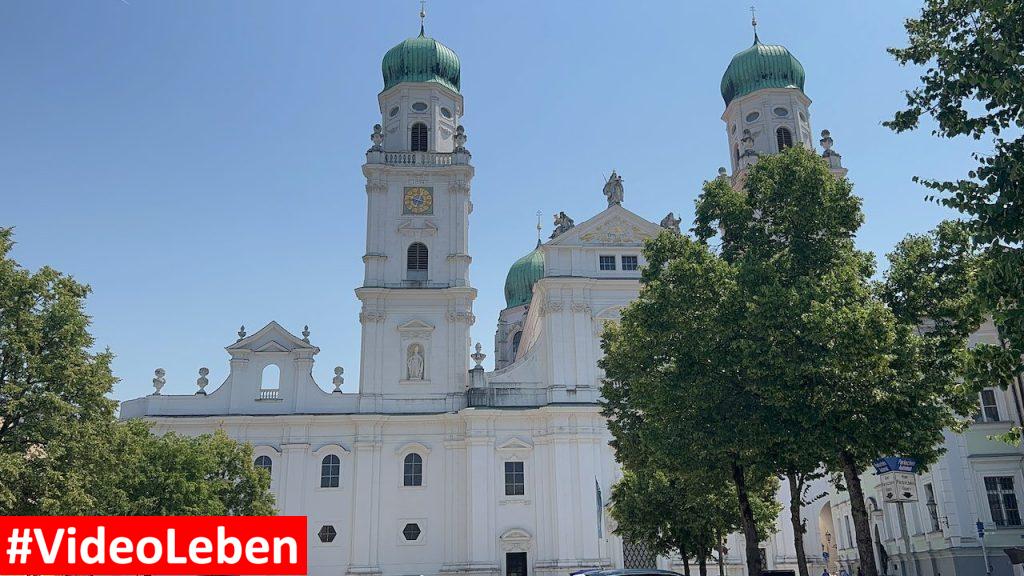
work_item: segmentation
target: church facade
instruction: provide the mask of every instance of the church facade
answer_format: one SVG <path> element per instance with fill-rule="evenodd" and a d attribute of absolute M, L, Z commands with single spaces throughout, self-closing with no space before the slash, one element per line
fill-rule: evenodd
<path fill-rule="evenodd" d="M 461 69 L 456 53 L 422 32 L 387 51 L 382 64 L 384 87 L 378 98 L 382 120 L 374 127 L 362 172 L 366 178 L 367 212 L 363 283 L 355 292 L 361 303 L 361 358 L 358 393 L 341 392 L 344 373 L 337 367 L 332 387 L 315 382 L 311 373 L 318 350 L 305 330 L 297 336 L 274 322 L 251 334 L 242 329 L 227 349 L 231 372 L 218 388 L 207 391 L 206 373 L 201 369 L 197 393 L 163 394 L 164 377 L 158 370 L 154 394 L 122 403 L 121 418 L 145 418 L 159 431 L 199 434 L 220 430 L 255 447 L 256 465 L 268 470 L 280 513 L 309 517 L 309 572 L 315 575 L 481 574 L 491 576 L 564 575 L 587 567 L 672 567 L 675 561 L 652 557 L 640 546 L 618 538 L 608 512 L 610 488 L 620 476 L 605 420 L 600 413 L 600 333 L 639 292 L 643 241 L 667 230 L 677 234 L 680 220 L 670 214 L 656 223 L 625 209 L 622 179 L 614 173 L 605 186 L 607 209 L 580 222 L 561 212 L 549 238 L 511 266 L 505 285 L 506 308 L 500 312 L 493 352 L 495 371 L 484 371 L 482 346 L 470 347 L 476 291 L 470 281 L 471 247 L 468 240 L 474 171 L 462 121 Z M 808 97 L 803 92 L 803 68 L 785 48 L 760 43 L 736 55 L 721 82 L 732 173 L 719 172 L 737 184 L 756 157 L 793 145 L 812 146 Z M 760 544 L 769 568 L 795 567 L 794 536 L 787 516 L 779 518 L 777 531 Z M 726 562 L 729 573 L 742 574 L 744 548 L 738 534 L 729 537 Z M 811 529 L 803 537 L 819 573 L 822 539 Z M 820 144 L 837 174 L 843 170 L 826 132 Z M 818 518 L 823 500 L 805 510 L 807 518 Z"/>

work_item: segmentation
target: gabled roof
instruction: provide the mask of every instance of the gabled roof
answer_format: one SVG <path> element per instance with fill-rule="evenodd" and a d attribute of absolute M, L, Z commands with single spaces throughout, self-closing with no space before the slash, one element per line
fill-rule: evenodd
<path fill-rule="evenodd" d="M 319 348 L 290 333 L 275 321 L 271 321 L 260 330 L 226 347 L 229 352 L 243 350 L 255 352 L 290 352 L 296 350 L 312 350 L 314 355 L 319 352 Z"/>
<path fill-rule="evenodd" d="M 607 245 L 622 245 L 641 246 L 646 239 L 656 236 L 662 231 L 661 227 L 618 205 L 614 204 L 597 215 L 567 231 L 546 243 L 545 246 Z"/>

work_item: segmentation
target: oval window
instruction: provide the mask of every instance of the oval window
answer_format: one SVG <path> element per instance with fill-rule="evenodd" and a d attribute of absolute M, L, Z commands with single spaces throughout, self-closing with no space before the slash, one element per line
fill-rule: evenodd
<path fill-rule="evenodd" d="M 731 133 L 734 134 L 736 133 L 737 128 L 735 124 L 733 124 L 731 129 Z"/>
<path fill-rule="evenodd" d="M 750 113 L 745 117 L 746 122 L 753 122 L 759 119 L 760 114 L 758 114 L 760 113 L 755 111 Z"/>
<path fill-rule="evenodd" d="M 452 118 L 452 112 L 448 108 L 442 107 L 440 110 L 441 114 L 446 118 Z"/>
<path fill-rule="evenodd" d="M 806 122 L 806 117 L 802 111 L 798 113 L 799 118 L 802 122 Z"/>
<path fill-rule="evenodd" d="M 399 111 L 399 106 L 398 108 L 397 106 L 392 108 L 389 112 L 389 117 L 393 117 L 397 115 Z"/>
<path fill-rule="evenodd" d="M 782 107 L 776 107 L 773 111 L 775 115 L 780 117 L 784 117 L 788 116 L 789 113 L 787 109 Z"/>
<path fill-rule="evenodd" d="M 427 110 L 428 109 L 428 105 L 426 103 L 422 102 L 417 102 L 412 105 L 412 109 L 418 112 L 422 112 Z"/>

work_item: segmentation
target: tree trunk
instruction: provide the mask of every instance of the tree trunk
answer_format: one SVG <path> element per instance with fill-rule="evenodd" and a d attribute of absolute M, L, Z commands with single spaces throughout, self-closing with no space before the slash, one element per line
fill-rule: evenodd
<path fill-rule="evenodd" d="M 691 576 L 688 554 L 686 550 L 685 545 L 678 545 L 678 551 L 682 560 L 684 568 L 684 576 Z"/>
<path fill-rule="evenodd" d="M 840 454 L 840 461 L 845 481 L 848 489 L 860 563 L 864 576 L 878 576 L 878 571 L 875 562 L 869 519 L 859 475 L 860 471 L 852 455 L 843 450 Z"/>
<path fill-rule="evenodd" d="M 748 576 L 760 576 L 762 569 L 759 548 L 759 540 L 756 525 L 745 482 L 745 472 L 743 468 L 735 463 L 732 463 L 732 475 L 736 490 L 741 518 L 741 526 L 745 542 L 746 560 Z M 870 574 L 866 576 L 877 576 L 877 574 Z"/>
<path fill-rule="evenodd" d="M 790 509 L 791 521 L 794 533 L 794 542 L 799 574 L 799 576 L 809 576 L 803 536 L 806 531 L 801 516 L 803 481 L 797 478 L 797 473 L 792 472 L 787 474 L 790 493 L 790 501 L 789 505 Z"/>
<path fill-rule="evenodd" d="M 706 559 L 703 555 L 698 560 L 699 576 L 707 576 L 707 572 Z"/>
<path fill-rule="evenodd" d="M 716 536 L 716 541 L 718 544 L 718 558 L 719 576 L 725 576 L 724 559 L 724 540 L 719 532 Z"/>

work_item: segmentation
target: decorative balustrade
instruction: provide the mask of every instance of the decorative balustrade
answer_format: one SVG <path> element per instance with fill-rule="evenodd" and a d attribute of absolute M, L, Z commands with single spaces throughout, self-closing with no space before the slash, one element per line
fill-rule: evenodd
<path fill-rule="evenodd" d="M 260 389 L 258 399 L 256 400 L 265 401 L 281 400 L 280 391 L 279 389 Z"/>
<path fill-rule="evenodd" d="M 470 155 L 466 152 L 453 152 L 449 153 L 412 151 L 408 152 L 389 152 L 372 150 L 367 153 L 367 162 L 371 164 L 384 164 L 394 166 L 423 167 L 435 167 L 468 164 Z"/>

